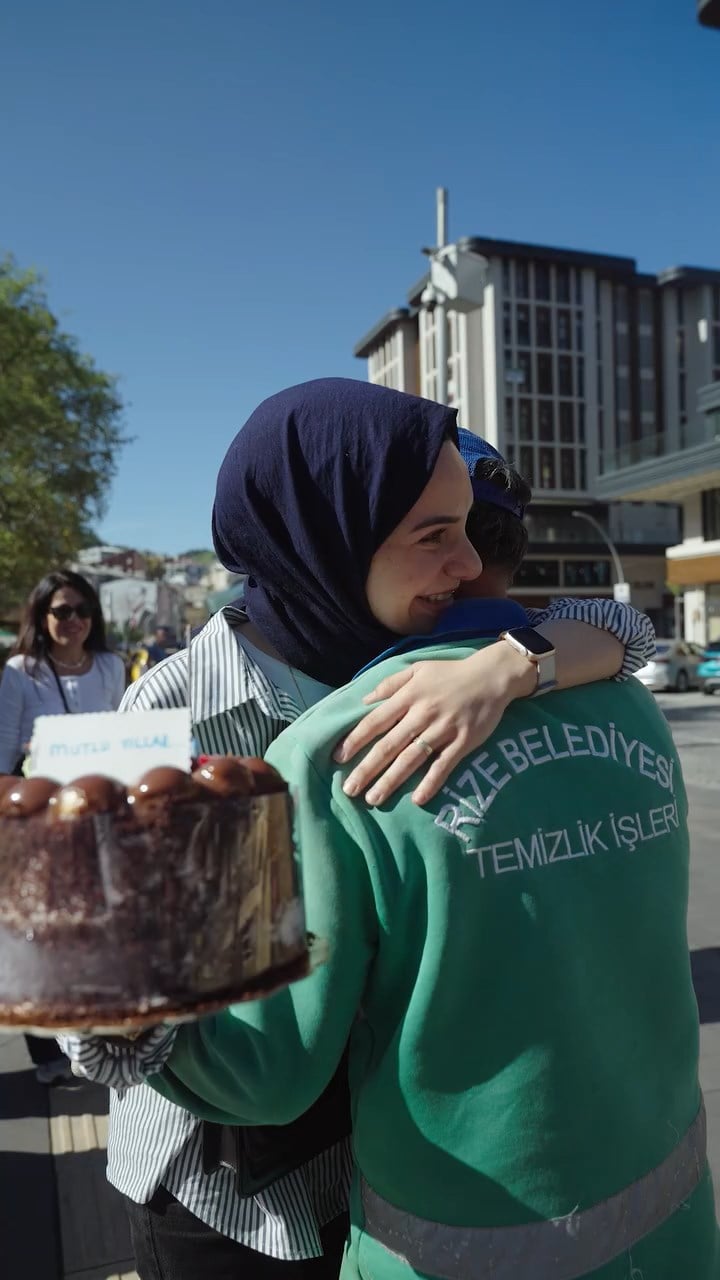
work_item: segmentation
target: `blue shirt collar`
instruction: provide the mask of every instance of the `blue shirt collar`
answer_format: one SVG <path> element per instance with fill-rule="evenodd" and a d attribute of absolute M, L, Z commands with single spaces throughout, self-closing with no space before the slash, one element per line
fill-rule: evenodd
<path fill-rule="evenodd" d="M 435 645 L 445 639 L 468 639 L 495 638 L 504 630 L 514 627 L 530 625 L 525 611 L 517 602 L 509 598 L 495 599 L 477 598 L 457 601 L 444 613 L 431 633 L 402 638 L 397 644 L 386 650 L 355 674 L 360 675 L 389 657 Z"/>

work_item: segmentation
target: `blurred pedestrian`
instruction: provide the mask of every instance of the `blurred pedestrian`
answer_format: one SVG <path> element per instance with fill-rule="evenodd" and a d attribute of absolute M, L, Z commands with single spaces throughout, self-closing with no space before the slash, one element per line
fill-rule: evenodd
<path fill-rule="evenodd" d="M 173 641 L 173 637 L 170 628 L 164 625 L 160 625 L 156 628 L 154 639 L 146 646 L 148 655 L 147 668 L 158 664 L 173 652 L 177 651 L 178 646 Z"/>

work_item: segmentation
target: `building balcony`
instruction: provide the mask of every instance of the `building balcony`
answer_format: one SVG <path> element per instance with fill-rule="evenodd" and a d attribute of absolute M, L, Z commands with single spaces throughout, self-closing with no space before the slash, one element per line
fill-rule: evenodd
<path fill-rule="evenodd" d="M 602 469 L 593 486 L 594 496 L 601 501 L 622 500 L 677 502 L 699 489 L 720 487 L 720 407 L 681 427 L 681 443 L 669 445 L 665 434 L 646 437 L 604 454 L 601 461 Z M 706 391 L 710 397 L 710 388 L 704 388 L 698 399 L 700 405 Z M 716 399 L 720 388 L 718 384 L 713 384 Z"/>

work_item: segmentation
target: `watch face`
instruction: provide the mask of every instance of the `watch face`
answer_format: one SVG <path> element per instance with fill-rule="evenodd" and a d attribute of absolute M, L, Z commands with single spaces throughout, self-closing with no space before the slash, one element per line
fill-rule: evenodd
<path fill-rule="evenodd" d="M 509 630 L 509 634 L 521 644 L 534 656 L 539 657 L 554 653 L 554 645 L 532 627 L 517 627 Z"/>

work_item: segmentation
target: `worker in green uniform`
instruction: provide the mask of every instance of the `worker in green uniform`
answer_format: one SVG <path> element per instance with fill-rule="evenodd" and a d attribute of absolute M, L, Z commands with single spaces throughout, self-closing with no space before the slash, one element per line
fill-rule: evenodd
<path fill-rule="evenodd" d="M 688 869 L 687 804 L 680 766 L 666 722 L 645 688 L 604 682 L 513 702 L 486 744 L 456 767 L 439 796 L 421 809 L 407 787 L 384 803 L 369 806 L 346 794 L 349 770 L 334 761 L 335 749 L 367 711 L 362 697 L 419 658 L 445 663 L 499 642 L 528 666 L 528 694 L 553 687 L 551 646 L 517 622 L 515 604 L 467 602 L 459 618 L 443 617 L 445 631 L 391 655 L 303 715 L 273 744 L 267 758 L 286 777 L 297 800 L 296 833 L 309 929 L 327 941 L 327 961 L 314 975 L 270 999 L 242 1005 L 179 1030 L 169 1062 L 150 1082 L 170 1099 L 220 1124 L 287 1123 L 307 1110 L 331 1079 L 348 1043 L 356 1173 L 343 1275 L 402 1280 L 413 1273 L 450 1280 L 713 1280 L 720 1275 L 720 1247 L 706 1154 L 705 1119 L 698 1079 L 698 1017 L 691 981 L 686 932 Z M 395 629 L 408 594 L 407 534 L 427 523 L 426 492 L 372 559 L 365 589 L 371 610 Z M 421 739 L 407 743 L 419 764 L 434 748 Z"/>

